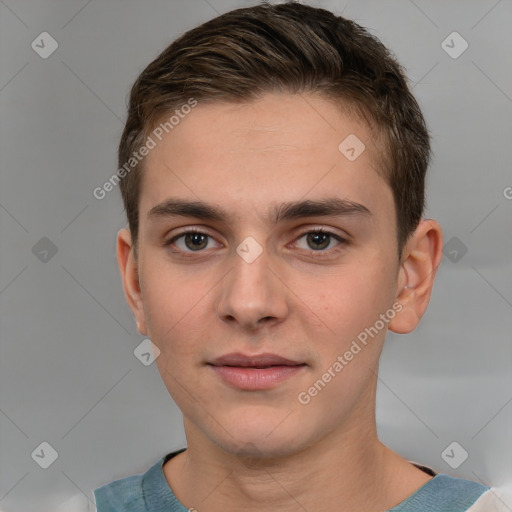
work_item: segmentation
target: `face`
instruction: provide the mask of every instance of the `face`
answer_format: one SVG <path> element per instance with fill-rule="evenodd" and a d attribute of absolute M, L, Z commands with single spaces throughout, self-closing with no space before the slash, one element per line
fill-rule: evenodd
<path fill-rule="evenodd" d="M 374 416 L 375 375 L 386 330 L 395 313 L 401 263 L 397 259 L 396 222 L 392 191 L 382 178 L 382 162 L 366 125 L 342 112 L 325 98 L 311 95 L 268 95 L 250 104 L 199 104 L 146 157 L 140 201 L 140 224 L 137 261 L 131 251 L 126 260 L 125 287 L 141 333 L 148 336 L 161 351 L 156 363 L 165 384 L 194 434 L 232 453 L 240 453 L 244 446 L 256 446 L 260 452 L 283 455 L 299 450 L 337 432 L 364 427 Z M 120 234 L 129 250 L 129 235 Z M 351 144 L 340 145 L 349 135 Z"/>

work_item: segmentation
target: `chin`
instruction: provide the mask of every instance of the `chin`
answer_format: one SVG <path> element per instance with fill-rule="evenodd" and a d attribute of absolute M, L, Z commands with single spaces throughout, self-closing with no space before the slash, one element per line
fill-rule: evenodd
<path fill-rule="evenodd" d="M 214 428 L 207 435 L 214 443 L 229 453 L 255 459 L 262 458 L 286 457 L 304 449 L 309 445 L 313 444 L 316 437 L 314 427 L 294 412 L 286 411 L 282 409 L 269 411 L 259 407 L 253 407 L 236 411 L 233 414 L 215 418 L 220 422 L 208 425 Z M 219 428 L 219 424 L 229 426 L 225 429 Z"/>

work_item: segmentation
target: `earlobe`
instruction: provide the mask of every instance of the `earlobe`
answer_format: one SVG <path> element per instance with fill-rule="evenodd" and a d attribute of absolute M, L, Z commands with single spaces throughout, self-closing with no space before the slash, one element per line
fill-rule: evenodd
<path fill-rule="evenodd" d="M 398 313 L 389 323 L 389 330 L 401 334 L 408 333 L 415 329 L 426 310 L 430 299 L 436 272 L 442 258 L 442 231 L 440 225 L 435 221 L 429 219 L 420 221 L 419 225 L 409 239 L 404 248 L 397 284 L 397 294 L 396 301 L 401 305 L 401 309 Z"/>
<path fill-rule="evenodd" d="M 128 304 L 134 315 L 138 331 L 143 335 L 147 336 L 147 330 L 142 302 L 141 290 L 139 280 L 137 259 L 135 258 L 131 235 L 129 229 L 123 228 L 118 232 L 117 239 L 117 257 L 121 275 L 125 296 Z"/>

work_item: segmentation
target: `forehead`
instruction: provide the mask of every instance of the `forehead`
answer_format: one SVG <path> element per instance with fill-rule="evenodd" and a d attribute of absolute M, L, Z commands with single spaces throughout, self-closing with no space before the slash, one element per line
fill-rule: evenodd
<path fill-rule="evenodd" d="M 156 147 L 145 157 L 140 204 L 142 216 L 169 195 L 226 204 L 242 213 L 250 207 L 256 209 L 267 204 L 334 195 L 361 203 L 387 200 L 392 202 L 391 190 L 382 178 L 384 164 L 368 126 L 355 115 L 344 112 L 331 101 L 313 94 L 269 94 L 257 100 L 244 103 L 200 103 L 159 140 L 155 138 Z"/>

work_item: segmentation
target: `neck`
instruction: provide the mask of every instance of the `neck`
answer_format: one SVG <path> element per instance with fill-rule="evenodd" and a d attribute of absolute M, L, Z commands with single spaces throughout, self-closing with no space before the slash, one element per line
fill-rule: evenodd
<path fill-rule="evenodd" d="M 214 444 L 185 420 L 188 444 L 187 450 L 169 461 L 164 467 L 164 473 L 179 501 L 192 509 L 214 512 L 226 512 L 243 510 L 248 512 L 309 510 L 379 512 L 393 507 L 431 478 L 384 446 L 378 439 L 374 416 L 371 422 L 349 421 L 345 428 L 333 432 L 305 448 L 285 457 L 267 457 L 255 460 L 243 460 Z"/>

